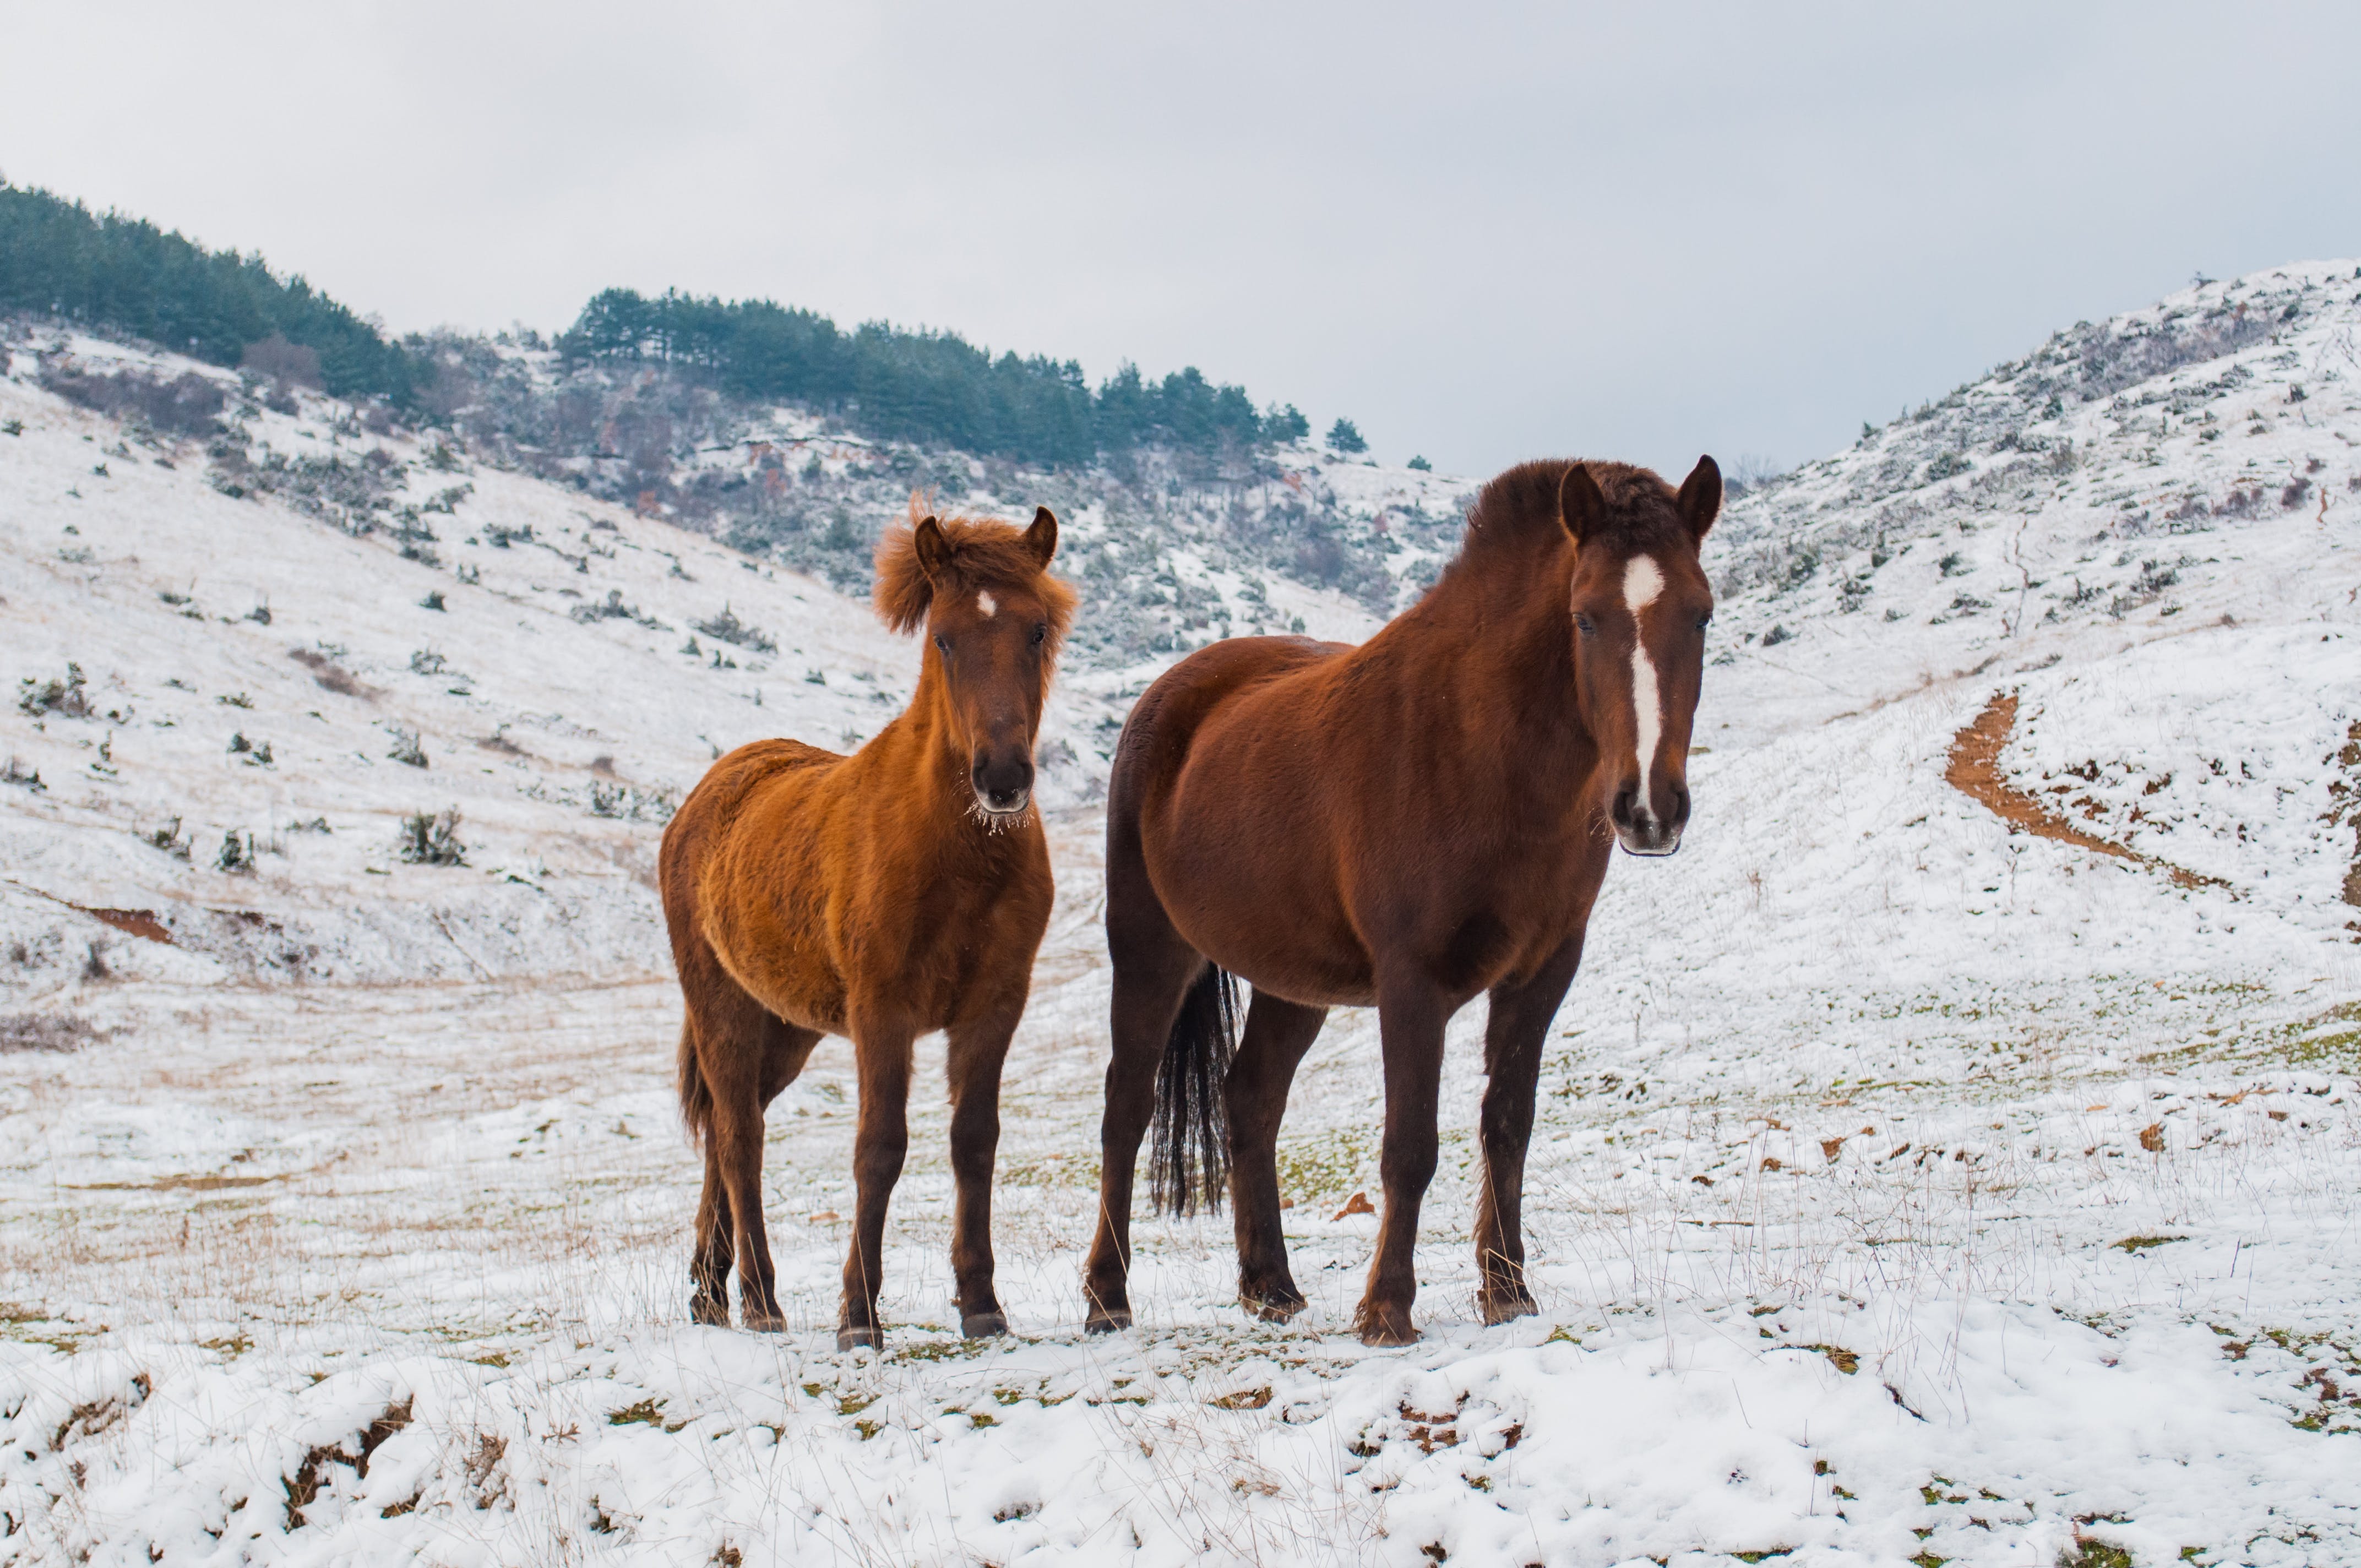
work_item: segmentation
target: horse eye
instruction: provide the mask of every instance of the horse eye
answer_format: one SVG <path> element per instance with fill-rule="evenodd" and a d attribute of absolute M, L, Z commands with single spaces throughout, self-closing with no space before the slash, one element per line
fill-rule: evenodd
<path fill-rule="evenodd" d="M 1586 636 L 1595 633 L 1595 622 L 1587 614 L 1576 613 L 1576 621 L 1579 632 Z"/>
<path fill-rule="evenodd" d="M 934 645 L 944 654 L 949 655 L 951 650 L 950 639 L 946 636 L 938 634 L 933 639 Z"/>
<path fill-rule="evenodd" d="M 1046 638 L 1047 628 L 1045 623 L 1037 623 L 1031 632 L 1031 641 L 1033 645 L 1038 647 L 1043 643 Z"/>
<path fill-rule="evenodd" d="M 1697 630 L 1704 631 L 1714 619 L 1710 611 L 1698 617 L 1697 623 Z"/>

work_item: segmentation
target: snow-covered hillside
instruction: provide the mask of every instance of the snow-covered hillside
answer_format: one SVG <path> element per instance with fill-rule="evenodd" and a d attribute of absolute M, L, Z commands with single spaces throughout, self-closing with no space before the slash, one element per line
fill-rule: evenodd
<path fill-rule="evenodd" d="M 1615 866 L 1554 1044 L 1526 1189 L 1538 1320 L 1480 1327 L 1468 1249 L 1481 1009 L 1455 1023 L 1414 1348 L 1367 1352 L 1345 1332 L 1374 1231 L 1345 1201 L 1377 1185 L 1375 1019 L 1341 1011 L 1303 1068 L 1280 1150 L 1296 1267 L 1315 1305 L 1287 1329 L 1236 1313 L 1225 1222 L 1140 1223 L 1133 1332 L 1082 1340 L 1077 1268 L 1092 1215 L 1106 984 L 1095 915 L 1102 752 L 1158 656 L 1082 660 L 1061 686 L 1044 752 L 1060 902 L 1008 1076 L 996 1239 L 1015 1341 L 967 1346 L 950 1319 L 944 1112 L 922 1097 L 889 1244 L 884 1353 L 832 1351 L 854 1080 L 837 1044 L 773 1107 L 767 1184 L 789 1332 L 759 1338 L 686 1321 L 686 1229 L 697 1181 L 667 1083 L 676 1014 L 647 875 L 661 817 L 718 748 L 771 732 L 846 741 L 873 732 L 907 692 L 914 652 L 820 580 L 308 397 L 237 414 L 236 457 L 134 433 L 38 386 L 146 356 L 20 335 L 0 408 L 0 1562 L 1320 1563 L 2361 1563 L 2361 1349 L 2349 1304 L 2361 1291 L 2361 385 L 2353 262 L 2213 284 L 2090 327 L 1734 504 L 1708 550 L 1723 594 L 1681 856 Z M 1212 518 L 1130 515 L 1074 492 L 1068 562 L 1089 594 L 1153 579 L 1089 563 L 1134 545 L 1174 577 L 1157 626 L 1186 630 L 1188 593 L 1218 591 L 1233 630 L 1272 620 L 1357 636 L 1367 607 L 1253 565 Z M 1466 482 L 1299 455 L 1339 517 L 1433 516 Z M 463 866 L 405 861 L 403 824 L 456 808 Z M 964 505 L 1017 510 L 1036 499 L 977 464 Z M 1414 588 L 1432 543 L 1367 548 Z"/>
<path fill-rule="evenodd" d="M 433 400 L 455 436 L 489 461 L 664 518 L 851 591 L 866 591 L 873 542 L 917 488 L 957 507 L 1021 510 L 1049 503 L 1082 545 L 1070 565 L 1088 590 L 1070 645 L 1069 664 L 1091 672 L 1155 665 L 1222 635 L 1301 627 L 1358 636 L 1428 584 L 1455 549 L 1468 482 L 1418 466 L 1394 467 L 1309 441 L 1209 450 L 1124 444 L 1079 467 L 1052 467 L 851 433 L 840 417 L 727 395 L 708 374 L 660 360 L 572 360 L 533 334 L 490 339 L 442 335 L 419 343 L 438 378 Z"/>

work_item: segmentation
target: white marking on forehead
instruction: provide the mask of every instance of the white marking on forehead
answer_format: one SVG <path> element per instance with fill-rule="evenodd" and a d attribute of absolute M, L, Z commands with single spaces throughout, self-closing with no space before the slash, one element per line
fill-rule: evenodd
<path fill-rule="evenodd" d="M 997 603 L 987 590 L 977 595 L 977 606 L 983 615 L 989 620 L 996 614 Z"/>
<path fill-rule="evenodd" d="M 1666 582 L 1661 569 L 1652 557 L 1643 554 L 1631 557 L 1625 567 L 1624 590 L 1626 602 L 1634 618 L 1631 672 L 1637 760 L 1639 766 L 1638 807 L 1643 815 L 1651 811 L 1650 776 L 1662 733 L 1663 715 L 1657 671 L 1646 646 L 1639 620 L 1640 613 L 1660 595 Z"/>
<path fill-rule="evenodd" d="M 1628 560 L 1624 576 L 1624 594 L 1627 605 L 1635 615 L 1655 600 L 1666 584 L 1661 569 L 1651 556 L 1640 554 Z"/>

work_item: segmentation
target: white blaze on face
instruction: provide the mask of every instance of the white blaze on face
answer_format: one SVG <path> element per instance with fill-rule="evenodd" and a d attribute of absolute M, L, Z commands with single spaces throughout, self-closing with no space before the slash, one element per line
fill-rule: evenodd
<path fill-rule="evenodd" d="M 1636 554 L 1628 562 L 1624 577 L 1624 597 L 1635 621 L 1631 669 L 1636 746 L 1640 773 L 1638 806 L 1643 815 L 1650 810 L 1650 773 L 1661 736 L 1663 718 L 1656 668 L 1645 645 L 1641 625 L 1641 614 L 1661 593 L 1664 586 L 1664 576 L 1651 556 Z"/>
<path fill-rule="evenodd" d="M 996 614 L 997 605 L 992 595 L 988 592 L 979 592 L 977 598 L 978 609 L 986 619 L 991 619 Z"/>

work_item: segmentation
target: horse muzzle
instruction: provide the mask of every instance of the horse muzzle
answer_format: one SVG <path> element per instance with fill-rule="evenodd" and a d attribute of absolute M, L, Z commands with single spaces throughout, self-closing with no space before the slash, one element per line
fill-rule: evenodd
<path fill-rule="evenodd" d="M 1661 803 L 1666 809 L 1660 813 L 1640 798 L 1636 788 L 1627 788 L 1616 794 L 1609 816 L 1623 851 L 1640 857 L 1665 857 L 1678 850 L 1689 813 L 1689 796 L 1685 787 L 1675 784 L 1666 792 L 1669 798 Z"/>
<path fill-rule="evenodd" d="M 1016 792 L 1013 797 L 989 795 L 980 791 L 975 795 L 975 809 L 981 816 L 996 822 L 1012 822 L 1025 816 L 1031 806 L 1030 790 Z"/>
<path fill-rule="evenodd" d="M 988 817 L 1005 820 L 1021 817 L 1029 807 L 1036 770 L 1029 757 L 1021 752 L 994 755 L 980 751 L 971 769 L 971 781 L 978 810 Z"/>

